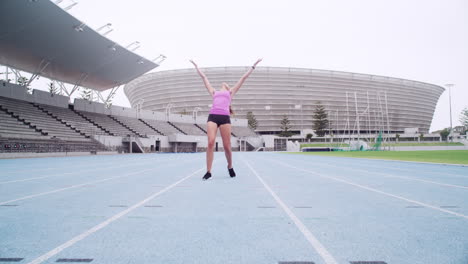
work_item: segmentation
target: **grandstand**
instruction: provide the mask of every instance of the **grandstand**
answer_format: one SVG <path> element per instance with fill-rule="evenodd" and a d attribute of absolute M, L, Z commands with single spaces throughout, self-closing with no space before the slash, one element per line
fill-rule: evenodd
<path fill-rule="evenodd" d="M 157 120 L 145 119 L 141 119 L 142 122 L 148 126 L 162 135 L 168 135 L 176 133 L 179 133 L 179 130 L 173 126 L 172 126 L 166 122 Z"/>
<path fill-rule="evenodd" d="M 141 137 L 148 137 L 148 135 L 163 135 L 157 130 L 146 124 L 140 120 L 135 118 L 118 116 L 111 116 L 114 120 L 118 122 L 124 126 L 127 127 L 133 131 L 134 131 Z"/>
<path fill-rule="evenodd" d="M 87 119 L 79 114 L 70 109 L 53 106 L 42 104 L 38 104 L 37 107 L 51 116 L 59 120 L 81 132 L 85 134 L 85 136 L 89 137 L 96 134 L 107 135 L 110 133 L 106 130 L 101 126 L 95 123 L 91 122 Z"/>
<path fill-rule="evenodd" d="M 47 137 L 43 136 L 42 132 L 38 130 L 32 126 L 14 116 L 12 113 L 8 113 L 8 111 L 1 106 L 0 107 L 0 122 L 1 123 L 0 130 L 0 135 L 6 135 L 9 137 L 13 138 L 17 137 L 22 138 L 34 138 Z"/>
<path fill-rule="evenodd" d="M 58 138 L 71 141 L 88 141 L 89 136 L 86 135 L 75 128 L 70 126 L 64 122 L 49 114 L 41 110 L 33 104 L 18 100 L 0 97 L 0 104 L 5 111 L 7 113 L 21 121 L 22 121 L 39 131 L 44 135 L 48 135 L 54 138 Z"/>
<path fill-rule="evenodd" d="M 207 116 L 201 116 L 195 121 L 192 116 L 175 115 L 143 110 L 138 113 L 135 109 L 113 106 L 107 109 L 103 103 L 91 102 L 81 99 L 75 99 L 73 104 L 69 103 L 70 98 L 60 95 L 52 94 L 34 89 L 32 94 L 27 93 L 26 88 L 7 83 L 0 86 L 0 153 L 37 153 L 58 152 L 62 153 L 75 152 L 100 152 L 104 151 L 143 152 L 161 151 L 172 152 L 184 152 L 203 151 L 207 146 L 205 126 Z M 240 141 L 250 146 L 246 150 L 253 150 L 261 146 L 261 142 L 255 132 L 247 127 L 247 120 L 233 118 L 232 123 L 232 132 L 233 138 L 231 146 L 235 151 L 240 149 Z M 221 146 L 221 138 L 217 137 L 217 143 Z M 133 143 L 129 145 L 129 136 Z"/>
<path fill-rule="evenodd" d="M 174 126 L 177 128 L 185 133 L 185 134 L 206 136 L 206 132 L 202 130 L 198 127 L 193 124 L 176 123 L 172 123 L 170 124 Z"/>
<path fill-rule="evenodd" d="M 113 136 L 126 136 L 130 135 L 135 136 L 140 136 L 138 133 L 109 116 L 104 115 L 96 113 L 86 112 L 76 112 L 84 118 L 95 124 L 97 124 L 104 128 L 107 131 L 109 131 L 109 134 Z"/>

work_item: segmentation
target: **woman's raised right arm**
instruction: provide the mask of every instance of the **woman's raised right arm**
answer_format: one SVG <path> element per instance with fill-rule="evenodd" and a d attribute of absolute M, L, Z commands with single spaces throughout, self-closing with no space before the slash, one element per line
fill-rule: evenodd
<path fill-rule="evenodd" d="M 195 66 L 195 67 L 198 73 L 202 79 L 204 83 L 204 84 L 211 96 L 213 96 L 214 92 L 214 90 L 205 74 L 199 69 L 196 63 L 192 60 L 189 61 Z"/>

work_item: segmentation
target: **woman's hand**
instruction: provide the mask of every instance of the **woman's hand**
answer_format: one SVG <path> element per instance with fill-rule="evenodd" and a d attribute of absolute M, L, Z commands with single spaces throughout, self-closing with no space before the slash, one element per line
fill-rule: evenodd
<path fill-rule="evenodd" d="M 192 60 L 188 60 L 196 67 L 198 67 L 196 63 Z"/>
<path fill-rule="evenodd" d="M 254 64 L 253 67 L 257 67 L 255 66 L 262 61 L 262 58 L 258 59 Z"/>

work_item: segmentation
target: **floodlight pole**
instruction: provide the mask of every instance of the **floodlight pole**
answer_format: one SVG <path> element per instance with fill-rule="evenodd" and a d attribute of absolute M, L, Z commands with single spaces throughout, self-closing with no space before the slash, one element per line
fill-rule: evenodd
<path fill-rule="evenodd" d="M 359 143 L 360 137 L 360 122 L 358 109 L 357 102 L 357 93 L 355 92 L 354 91 L 355 103 L 356 116 L 357 126 L 358 141 Z"/>
<path fill-rule="evenodd" d="M 449 103 L 450 119 L 450 129 L 449 136 L 451 140 L 451 142 L 453 142 L 453 138 L 452 131 L 453 130 L 452 123 L 452 115 L 451 98 L 451 88 L 455 85 L 453 84 L 448 84 L 444 85 L 449 89 Z"/>

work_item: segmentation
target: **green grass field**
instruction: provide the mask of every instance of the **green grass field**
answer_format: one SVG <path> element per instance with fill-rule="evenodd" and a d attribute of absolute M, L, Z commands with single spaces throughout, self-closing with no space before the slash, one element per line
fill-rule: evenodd
<path fill-rule="evenodd" d="M 386 143 L 383 145 L 388 146 L 464 146 L 463 143 L 457 142 L 430 142 L 424 143 L 424 142 L 422 143 Z"/>
<path fill-rule="evenodd" d="M 390 146 L 394 147 L 405 146 L 464 146 L 462 143 L 458 142 L 424 142 L 422 143 L 384 143 L 383 146 Z M 301 144 L 300 147 L 347 147 L 350 145 L 345 143 L 344 143 L 340 145 L 340 143 L 308 143 L 306 144 Z M 375 143 L 369 143 L 370 147 L 371 146 Z"/>
<path fill-rule="evenodd" d="M 445 150 L 441 151 L 435 150 L 437 151 L 355 151 L 345 152 L 347 151 L 339 152 L 294 152 L 290 154 L 311 155 L 331 156 L 338 157 L 346 157 L 363 158 L 376 159 L 399 160 L 406 161 L 429 162 L 437 163 L 460 164 L 468 164 L 468 150 Z"/>
<path fill-rule="evenodd" d="M 300 145 L 301 149 L 303 147 L 349 147 L 349 144 L 343 143 L 342 144 L 338 143 L 310 143 L 306 144 L 302 144 Z"/>

